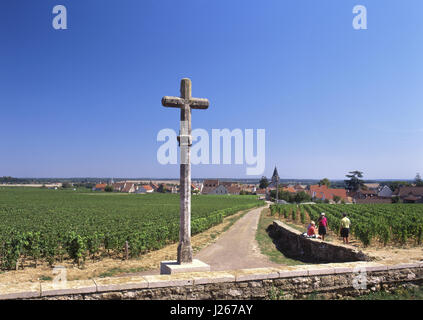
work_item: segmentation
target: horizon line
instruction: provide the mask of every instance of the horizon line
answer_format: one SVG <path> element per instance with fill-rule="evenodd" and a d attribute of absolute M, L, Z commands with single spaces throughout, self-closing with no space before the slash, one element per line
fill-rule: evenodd
<path fill-rule="evenodd" d="M 101 176 L 95 177 L 84 176 L 78 177 L 24 177 L 4 176 L 0 176 L 0 178 L 9 177 L 16 179 L 30 179 L 34 180 L 39 179 L 68 179 L 66 180 L 75 179 L 113 179 L 124 180 L 122 179 L 131 180 L 179 180 L 179 177 L 110 177 L 112 176 L 100 177 Z M 261 177 L 250 178 L 238 177 L 229 177 L 231 178 L 223 177 L 192 177 L 191 180 L 206 179 L 221 179 L 252 180 L 260 180 Z M 414 181 L 414 179 L 396 178 L 362 178 L 363 181 L 373 180 L 378 181 Z M 280 177 L 280 180 L 321 180 L 325 178 L 284 178 Z M 333 181 L 343 181 L 349 179 L 343 178 L 326 178 Z"/>

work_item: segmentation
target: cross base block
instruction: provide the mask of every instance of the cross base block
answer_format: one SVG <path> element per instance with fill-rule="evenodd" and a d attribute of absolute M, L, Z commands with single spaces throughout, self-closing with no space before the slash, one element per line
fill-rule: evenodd
<path fill-rule="evenodd" d="M 205 272 L 210 271 L 210 265 L 207 264 L 199 260 L 195 259 L 190 263 L 185 263 L 179 264 L 176 260 L 166 261 L 162 261 L 160 264 L 160 274 L 171 274 L 191 272 Z"/>

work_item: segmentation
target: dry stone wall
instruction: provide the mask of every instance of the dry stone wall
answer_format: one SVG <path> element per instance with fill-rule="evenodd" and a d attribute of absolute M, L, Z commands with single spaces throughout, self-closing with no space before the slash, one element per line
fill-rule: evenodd
<path fill-rule="evenodd" d="M 301 232 L 290 227 L 280 221 L 275 220 L 268 228 L 267 231 L 278 249 L 280 251 L 287 257 L 310 263 L 350 262 L 357 261 L 371 261 L 372 258 L 352 247 L 335 245 L 327 242 L 323 242 L 318 239 L 307 238 L 302 236 Z"/>
<path fill-rule="evenodd" d="M 0 299 L 56 299 L 61 300 L 126 299 L 211 299 L 215 300 L 236 299 L 270 299 L 303 298 L 311 294 L 319 294 L 329 298 L 339 298 L 345 296 L 356 296 L 380 290 L 386 290 L 405 285 L 418 285 L 423 284 L 423 262 L 418 262 L 396 265 L 387 265 L 365 262 L 337 263 L 321 265 L 302 265 L 293 267 L 248 269 L 226 272 L 200 272 L 172 275 L 166 275 L 134 277 L 120 277 L 73 281 L 59 285 L 49 282 L 20 284 L 16 286 L 0 285 Z"/>

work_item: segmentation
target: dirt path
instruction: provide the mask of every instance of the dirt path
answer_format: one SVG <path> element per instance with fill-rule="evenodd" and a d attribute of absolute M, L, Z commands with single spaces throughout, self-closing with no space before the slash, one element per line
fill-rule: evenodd
<path fill-rule="evenodd" d="M 240 219 L 226 232 L 219 237 L 216 242 L 199 251 L 195 256 L 195 258 L 207 263 L 211 266 L 212 271 L 232 270 L 244 268 L 271 267 L 278 265 L 268 260 L 270 259 L 261 254 L 255 237 L 259 219 L 262 208 L 253 209 Z"/>

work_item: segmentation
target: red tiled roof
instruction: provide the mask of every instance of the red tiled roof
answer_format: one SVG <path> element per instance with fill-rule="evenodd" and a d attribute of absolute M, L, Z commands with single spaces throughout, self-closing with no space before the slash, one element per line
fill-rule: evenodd
<path fill-rule="evenodd" d="M 346 190 L 344 189 L 330 189 L 326 187 L 328 186 L 322 185 L 323 186 L 315 185 L 311 185 L 310 187 L 309 194 L 313 197 L 320 199 L 326 199 L 333 200 L 333 196 L 338 196 L 342 199 L 346 199 L 347 197 Z"/>
<path fill-rule="evenodd" d="M 95 189 L 105 189 L 107 185 L 108 184 L 96 184 Z"/>
<path fill-rule="evenodd" d="M 285 187 L 281 189 L 283 190 L 281 191 L 286 191 L 291 193 L 295 193 L 298 191 L 292 187 Z"/>

